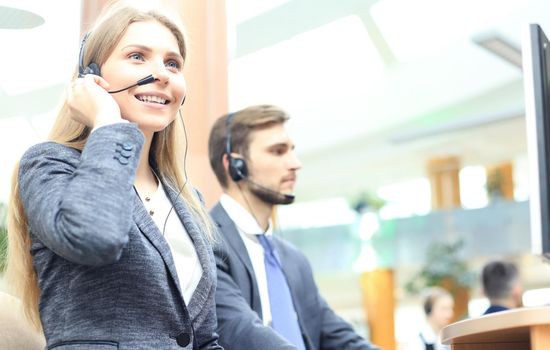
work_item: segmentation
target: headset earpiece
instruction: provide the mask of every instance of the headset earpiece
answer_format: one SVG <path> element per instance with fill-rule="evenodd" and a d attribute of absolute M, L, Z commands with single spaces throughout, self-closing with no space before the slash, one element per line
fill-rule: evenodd
<path fill-rule="evenodd" d="M 226 142 L 226 154 L 228 158 L 228 171 L 231 178 L 234 182 L 237 182 L 246 179 L 248 175 L 248 170 L 246 162 L 243 158 L 234 157 L 230 154 L 232 153 L 231 146 L 231 128 L 234 114 L 232 113 L 227 116 L 226 122 L 226 129 L 227 133 Z"/>
<path fill-rule="evenodd" d="M 99 66 L 95 63 L 92 62 L 90 65 L 85 67 L 83 73 L 83 75 L 92 74 L 99 76 L 101 75 Z"/>
<path fill-rule="evenodd" d="M 248 175 L 248 171 L 246 163 L 244 159 L 240 158 L 233 157 L 228 154 L 229 165 L 228 168 L 231 179 L 236 182 L 246 179 Z"/>
<path fill-rule="evenodd" d="M 426 315 L 429 316 L 432 312 L 432 304 L 430 303 L 428 303 L 424 305 L 424 310 Z"/>
<path fill-rule="evenodd" d="M 92 74 L 100 76 L 101 75 L 99 66 L 96 63 L 92 62 L 87 66 L 84 66 L 84 61 L 83 63 L 84 55 L 84 51 L 87 39 L 89 35 L 89 33 L 87 33 L 82 40 L 79 53 L 79 78 L 83 78 L 82 77 L 88 74 Z"/>

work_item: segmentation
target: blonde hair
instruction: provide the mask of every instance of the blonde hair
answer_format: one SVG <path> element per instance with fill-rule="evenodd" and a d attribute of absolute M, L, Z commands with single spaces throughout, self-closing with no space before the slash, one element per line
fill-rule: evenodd
<path fill-rule="evenodd" d="M 42 330 L 39 312 L 39 304 L 40 292 L 30 250 L 31 244 L 27 219 L 19 195 L 18 181 L 19 163 L 13 171 L 8 213 L 8 260 L 6 272 L 6 279 L 14 295 L 21 299 L 26 317 L 37 330 Z M 115 2 L 105 9 L 90 32 L 87 40 L 83 60 L 85 65 L 94 62 L 101 66 L 106 60 L 124 34 L 129 24 L 142 21 L 156 21 L 167 27 L 176 37 L 181 55 L 186 58 L 186 45 L 181 25 L 174 19 L 156 9 L 152 10 L 140 10 L 124 2 Z M 185 185 L 186 181 L 184 170 L 184 146 L 181 141 L 184 131 L 181 124 L 175 120 L 165 129 L 154 134 L 148 158 L 155 163 L 160 176 L 168 181 L 170 185 L 181 191 L 182 196 L 199 222 L 204 227 L 206 237 L 212 242 L 214 238 L 214 229 L 207 212 L 192 188 Z M 91 129 L 71 119 L 65 96 L 56 120 L 48 138 L 53 141 L 75 149 L 83 150 Z"/>

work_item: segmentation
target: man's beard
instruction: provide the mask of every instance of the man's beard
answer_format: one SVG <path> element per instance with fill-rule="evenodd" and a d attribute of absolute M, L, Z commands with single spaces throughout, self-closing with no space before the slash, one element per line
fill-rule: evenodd
<path fill-rule="evenodd" d="M 252 181 L 248 181 L 250 192 L 266 203 L 274 205 L 285 205 L 293 203 L 295 198 L 293 195 L 286 195 L 282 193 L 272 190 L 266 187 L 260 185 Z"/>

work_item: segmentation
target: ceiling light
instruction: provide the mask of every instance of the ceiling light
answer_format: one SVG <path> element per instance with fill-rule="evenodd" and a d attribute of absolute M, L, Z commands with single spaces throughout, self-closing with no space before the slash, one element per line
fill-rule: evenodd
<path fill-rule="evenodd" d="M 44 24 L 44 19 L 40 16 L 32 12 L 25 10 L 14 8 L 12 7 L 0 6 L 0 29 L 30 29 L 38 26 Z"/>
<path fill-rule="evenodd" d="M 522 60 L 521 49 L 514 43 L 499 35 L 495 33 L 488 33 L 473 38 L 474 43 L 478 44 L 506 61 L 521 69 L 522 65 Z"/>
<path fill-rule="evenodd" d="M 389 137 L 389 141 L 396 144 L 414 141 L 431 137 L 438 136 L 445 133 L 459 131 L 478 127 L 494 123 L 502 122 L 524 116 L 524 109 L 519 110 L 507 110 L 492 114 L 486 114 L 470 117 L 464 117 L 455 119 L 442 124 L 428 127 L 423 127 L 402 132 L 393 135 Z"/>

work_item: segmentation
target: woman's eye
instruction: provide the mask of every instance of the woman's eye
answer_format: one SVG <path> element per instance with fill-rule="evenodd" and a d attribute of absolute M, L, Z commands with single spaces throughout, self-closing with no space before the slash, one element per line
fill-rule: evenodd
<path fill-rule="evenodd" d="M 172 69 L 179 70 L 180 66 L 180 65 L 177 61 L 173 60 L 171 60 L 166 63 L 166 66 Z"/>
<path fill-rule="evenodd" d="M 143 56 L 139 53 L 133 53 L 128 56 L 130 59 L 143 60 Z"/>

